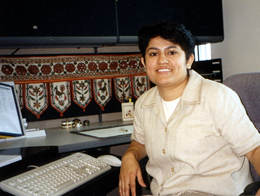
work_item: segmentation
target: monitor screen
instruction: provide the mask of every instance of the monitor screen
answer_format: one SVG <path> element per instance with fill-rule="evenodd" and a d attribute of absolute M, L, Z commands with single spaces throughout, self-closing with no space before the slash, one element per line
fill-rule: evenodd
<path fill-rule="evenodd" d="M 19 48 L 23 47 L 42 46 L 70 46 L 74 47 L 98 45 L 133 44 L 137 44 L 137 32 L 141 26 L 157 21 L 166 20 L 170 20 L 184 24 L 194 35 L 198 43 L 217 42 L 223 41 L 224 37 L 223 26 L 222 0 L 198 0 L 194 1 L 184 0 L 100 0 L 87 1 L 85 0 L 73 1 L 66 1 L 58 2 L 50 0 L 28 1 L 11 1 L 1 3 L 0 10 L 0 47 L 15 47 Z"/>
<path fill-rule="evenodd" d="M 0 135 L 13 136 L 19 136 L 24 135 L 24 133 L 22 119 L 21 113 L 15 93 L 14 87 L 15 86 L 4 83 L 0 83 L 0 131 Z"/>
<path fill-rule="evenodd" d="M 118 25 L 119 29 L 120 41 L 124 42 L 134 39 L 131 41 L 138 41 L 136 36 L 139 29 L 144 25 L 165 20 L 184 24 L 192 33 L 195 37 L 198 44 L 205 43 L 219 42 L 224 40 L 223 19 L 222 0 L 198 0 L 194 1 L 184 0 L 159 0 L 155 1 L 147 0 L 125 0 L 121 1 L 118 1 L 118 18 L 119 20 Z"/>
<path fill-rule="evenodd" d="M 5 47 L 11 46 L 17 47 L 36 46 L 67 45 L 74 46 L 101 43 L 107 43 L 116 42 L 116 26 L 114 0 L 100 0 L 88 1 L 84 0 L 74 1 L 66 1 L 58 2 L 51 0 L 27 1 L 15 1 L 11 0 L 7 2 L 3 2 L 0 7 L 0 47 L 6 46 Z"/>

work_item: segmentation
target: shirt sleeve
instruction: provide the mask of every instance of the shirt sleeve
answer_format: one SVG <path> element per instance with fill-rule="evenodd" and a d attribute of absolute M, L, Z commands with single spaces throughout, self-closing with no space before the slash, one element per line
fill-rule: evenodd
<path fill-rule="evenodd" d="M 134 140 L 142 144 L 144 144 L 144 131 L 142 121 L 143 123 L 142 109 L 141 105 L 141 101 L 139 100 L 137 100 L 135 106 L 134 116 L 134 120 L 133 124 L 134 128 L 131 138 L 131 140 Z"/>
<path fill-rule="evenodd" d="M 214 115 L 215 123 L 217 127 L 221 134 L 225 139 L 231 146 L 234 152 L 240 156 L 244 155 L 252 150 L 258 146 L 260 146 L 260 135 L 254 125 L 249 118 L 243 105 L 239 97 L 236 92 L 231 89 L 227 87 L 222 87 L 214 96 L 211 100 L 211 110 Z"/>

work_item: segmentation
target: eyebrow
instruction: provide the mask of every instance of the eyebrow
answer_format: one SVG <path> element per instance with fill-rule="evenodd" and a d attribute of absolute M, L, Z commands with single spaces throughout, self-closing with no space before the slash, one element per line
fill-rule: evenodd
<path fill-rule="evenodd" d="M 146 51 L 153 50 L 158 50 L 160 49 L 155 47 L 151 47 L 146 49 L 148 50 Z M 171 49 L 172 48 L 176 49 L 178 47 L 174 46 L 168 46 L 170 47 L 166 47 L 166 49 Z"/>

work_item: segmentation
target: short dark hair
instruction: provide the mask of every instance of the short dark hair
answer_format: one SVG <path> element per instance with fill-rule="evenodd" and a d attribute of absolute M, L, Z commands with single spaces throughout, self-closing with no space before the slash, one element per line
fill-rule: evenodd
<path fill-rule="evenodd" d="M 173 43 L 180 45 L 180 47 L 184 50 L 187 60 L 193 53 L 194 55 L 195 42 L 193 36 L 190 31 L 186 29 L 186 27 L 182 24 L 175 23 L 171 22 L 161 22 L 155 24 L 143 26 L 139 31 L 138 34 L 138 45 L 141 53 L 144 58 L 145 56 L 145 52 L 150 40 L 155 37 L 159 36 Z"/>

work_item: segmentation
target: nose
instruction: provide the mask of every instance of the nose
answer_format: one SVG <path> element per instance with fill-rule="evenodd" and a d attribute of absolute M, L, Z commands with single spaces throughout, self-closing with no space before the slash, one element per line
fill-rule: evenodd
<path fill-rule="evenodd" d="M 168 60 L 165 54 L 164 55 L 163 53 L 159 55 L 159 63 L 162 64 L 168 63 Z"/>

